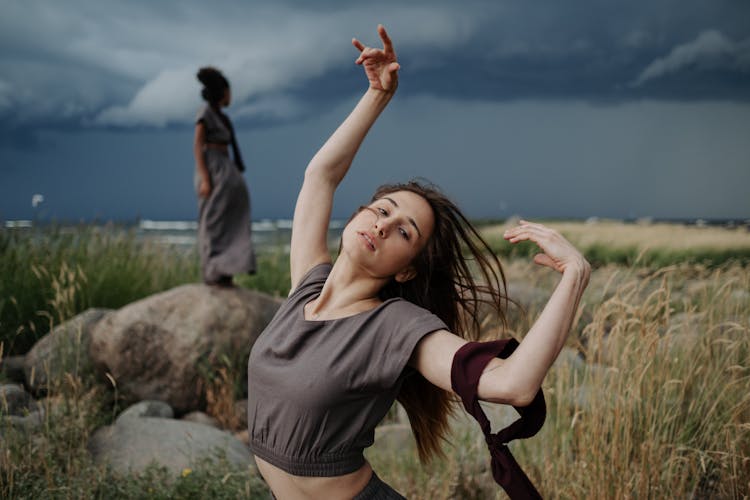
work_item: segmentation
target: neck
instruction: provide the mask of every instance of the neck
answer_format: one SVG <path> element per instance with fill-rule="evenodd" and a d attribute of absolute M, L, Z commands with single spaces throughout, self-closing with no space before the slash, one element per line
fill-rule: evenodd
<path fill-rule="evenodd" d="M 378 295 L 383 286 L 390 278 L 384 278 L 372 277 L 354 265 L 342 252 L 334 265 L 318 298 L 312 302 L 308 311 L 314 316 L 319 316 L 326 312 L 348 311 L 354 313 L 363 311 L 374 307 L 381 302 Z"/>

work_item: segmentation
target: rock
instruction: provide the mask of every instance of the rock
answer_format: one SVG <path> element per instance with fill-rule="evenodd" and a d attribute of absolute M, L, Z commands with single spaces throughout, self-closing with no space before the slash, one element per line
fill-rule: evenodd
<path fill-rule="evenodd" d="M 0 359 L 0 376 L 5 377 L 8 381 L 21 384 L 25 383 L 24 364 L 25 356 L 9 356 L 4 358 Z"/>
<path fill-rule="evenodd" d="M 135 400 L 154 399 L 168 402 L 179 414 L 201 408 L 205 393 L 204 376 L 229 361 L 238 366 L 245 366 L 249 352 L 255 340 L 276 312 L 281 301 L 264 294 L 240 288 L 224 288 L 191 283 L 146 298 L 128 305 L 108 315 L 92 331 L 90 354 L 97 368 L 113 378 L 120 394 Z"/>
<path fill-rule="evenodd" d="M 37 429 L 42 426 L 44 419 L 44 409 L 40 406 L 37 411 L 31 412 L 25 415 L 12 415 L 6 416 L 7 421 L 10 425 L 10 426 L 18 429 L 22 429 L 28 432 L 29 431 Z"/>
<path fill-rule="evenodd" d="M 193 411 L 183 416 L 180 420 L 197 423 L 209 426 L 217 429 L 221 427 L 217 419 L 203 412 L 197 411 Z"/>
<path fill-rule="evenodd" d="M 230 434 L 211 427 L 196 423 L 163 418 L 144 417 L 117 419 L 114 425 L 101 428 L 94 432 L 89 441 L 88 448 L 96 464 L 109 464 L 117 474 L 141 473 L 152 463 L 165 467 L 176 476 L 186 469 L 196 469 L 204 459 L 216 460 L 223 458 L 239 469 L 246 469 L 254 464 L 252 456 L 245 445 Z"/>
<path fill-rule="evenodd" d="M 25 391 L 22 386 L 13 384 L 0 385 L 0 411 L 5 414 L 10 415 L 19 415 L 25 412 L 32 411 L 36 411 L 38 405 L 32 396 Z"/>
<path fill-rule="evenodd" d="M 141 401 L 129 407 L 120 414 L 117 419 L 118 421 L 122 419 L 133 418 L 153 417 L 156 418 L 173 418 L 174 414 L 173 409 L 166 403 L 162 401 L 152 400 L 145 401 Z"/>
<path fill-rule="evenodd" d="M 0 416 L 5 421 L 0 424 L 1 431 L 4 423 L 10 424 L 11 427 L 29 430 L 39 427 L 42 424 L 44 415 L 44 408 L 29 394 L 19 385 L 12 384 L 0 385 Z"/>
<path fill-rule="evenodd" d="M 27 386 L 34 392 L 48 389 L 48 382 L 52 380 L 62 380 L 63 374 L 67 373 L 82 377 L 92 372 L 92 366 L 89 356 L 89 346 L 92 328 L 111 310 L 91 308 L 55 328 L 49 333 L 40 339 L 25 356 L 24 365 L 25 378 Z"/>

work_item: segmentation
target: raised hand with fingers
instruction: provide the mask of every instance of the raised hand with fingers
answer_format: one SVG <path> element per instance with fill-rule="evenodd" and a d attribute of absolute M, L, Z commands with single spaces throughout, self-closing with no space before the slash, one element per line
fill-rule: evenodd
<path fill-rule="evenodd" d="M 535 263 L 549 267 L 561 273 L 572 267 L 576 270 L 588 274 L 590 267 L 588 263 L 580 252 L 558 232 L 543 225 L 521 220 L 518 226 L 505 231 L 504 238 L 512 243 L 529 240 L 534 242 L 543 251 L 534 257 Z"/>
<path fill-rule="evenodd" d="M 361 52 L 355 63 L 363 66 L 367 77 L 370 84 L 370 88 L 387 92 L 395 92 L 398 84 L 398 71 L 400 67 L 397 60 L 393 45 L 385 29 L 382 25 L 378 25 L 378 32 L 383 43 L 383 49 L 367 47 L 354 37 L 351 43 Z"/>

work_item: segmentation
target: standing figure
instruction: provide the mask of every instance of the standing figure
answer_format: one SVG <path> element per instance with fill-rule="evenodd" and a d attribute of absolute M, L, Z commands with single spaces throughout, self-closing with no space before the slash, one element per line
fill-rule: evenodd
<path fill-rule="evenodd" d="M 244 273 L 254 274 L 256 270 L 255 255 L 251 237 L 250 198 L 242 173 L 245 169 L 230 119 L 220 108 L 228 106 L 232 100 L 229 82 L 220 71 L 210 66 L 199 69 L 197 78 L 203 85 L 202 96 L 206 103 L 199 109 L 196 119 L 193 153 L 196 161 L 195 186 L 198 195 L 199 215 L 198 242 L 203 281 L 209 285 L 233 286 L 233 275 Z M 229 154 L 230 144 L 232 148 L 233 158 Z"/>
<path fill-rule="evenodd" d="M 521 407 L 525 425 L 512 428 L 510 439 L 532 435 L 544 422 L 530 413 L 544 412 L 540 384 L 564 345 L 591 270 L 583 256 L 560 234 L 540 224 L 523 221 L 504 235 L 512 243 L 529 240 L 540 248 L 534 262 L 560 272 L 560 280 L 542 313 L 517 347 L 505 341 L 478 342 L 481 331 L 480 302 L 488 301 L 502 319 L 506 285 L 498 259 L 454 203 L 432 186 L 412 182 L 380 186 L 368 203 L 356 209 L 342 232 L 340 253 L 333 263 L 326 239 L 334 192 L 349 169 L 365 136 L 397 89 L 399 67 L 391 40 L 382 26 L 378 27 L 384 48 L 371 48 L 353 39 L 369 85 L 359 103 L 307 165 L 294 213 L 290 255 L 292 292 L 252 347 L 248 363 L 248 410 L 249 444 L 259 469 L 277 499 L 395 499 L 404 498 L 376 476 L 362 452 L 373 443 L 374 430 L 397 398 L 405 406 L 422 460 L 441 453 L 441 439 L 446 435 L 455 393 L 463 399 L 469 412 L 477 413 L 478 399 Z M 515 498 L 538 498 L 537 492 L 512 459 L 503 443 L 490 438 L 494 477 Z"/>

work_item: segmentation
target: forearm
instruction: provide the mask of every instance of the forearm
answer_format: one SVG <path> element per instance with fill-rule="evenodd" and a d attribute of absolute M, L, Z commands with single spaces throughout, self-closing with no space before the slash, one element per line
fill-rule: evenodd
<path fill-rule="evenodd" d="M 193 150 L 195 161 L 196 168 L 196 172 L 200 175 L 203 180 L 209 180 L 209 174 L 208 169 L 206 165 L 205 158 L 202 145 L 196 143 Z"/>
<path fill-rule="evenodd" d="M 480 379 L 479 390 L 480 398 L 491 401 L 529 403 L 540 387 L 546 374 L 561 350 L 569 333 L 584 291 L 588 283 L 590 269 L 585 260 L 579 264 L 571 266 L 564 271 L 561 279 L 542 312 L 513 354 L 505 361 L 494 360 L 487 368 Z"/>
<path fill-rule="evenodd" d="M 388 103 L 392 97 L 393 93 L 369 88 L 353 110 L 311 160 L 306 171 L 307 176 L 316 176 L 337 186 L 346 174 L 358 150 L 369 130 Z"/>
<path fill-rule="evenodd" d="M 202 122 L 196 123 L 193 146 L 193 150 L 196 166 L 196 171 L 201 177 L 203 181 L 210 182 L 210 177 L 208 169 L 206 165 L 204 149 L 205 145 L 205 126 Z"/>

